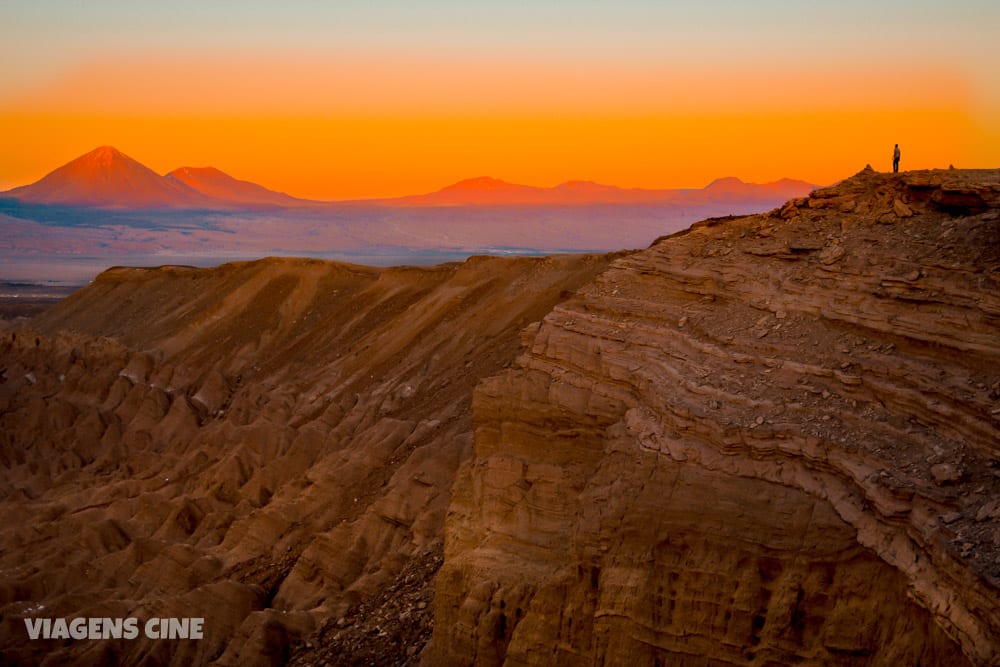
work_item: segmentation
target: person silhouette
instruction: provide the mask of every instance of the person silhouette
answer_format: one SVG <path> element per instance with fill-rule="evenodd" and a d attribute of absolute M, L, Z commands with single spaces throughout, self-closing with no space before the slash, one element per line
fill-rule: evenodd
<path fill-rule="evenodd" d="M 900 158 L 900 152 L 899 145 L 895 144 L 893 155 L 893 172 L 898 174 L 898 170 Z"/>

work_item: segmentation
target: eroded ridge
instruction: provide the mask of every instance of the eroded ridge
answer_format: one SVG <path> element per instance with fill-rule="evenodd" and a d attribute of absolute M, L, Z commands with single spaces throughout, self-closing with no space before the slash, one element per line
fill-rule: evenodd
<path fill-rule="evenodd" d="M 519 352 L 519 332 L 608 266 L 606 255 L 527 259 L 476 258 L 440 267 L 376 269 L 320 261 L 272 259 L 202 270 L 180 267 L 111 270 L 25 328 L 0 330 L 0 663 L 269 665 L 294 660 L 305 665 L 334 655 L 346 662 L 391 655 L 415 664 L 429 635 L 431 582 L 439 564 L 444 520 L 455 469 L 471 452 L 471 391 L 480 378 L 500 372 Z M 197 641 L 29 641 L 22 618 L 127 617 L 204 617 L 204 639 Z"/>

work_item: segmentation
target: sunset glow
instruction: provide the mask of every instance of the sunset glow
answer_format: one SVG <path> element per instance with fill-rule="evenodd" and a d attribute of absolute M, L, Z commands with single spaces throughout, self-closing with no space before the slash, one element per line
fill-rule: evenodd
<path fill-rule="evenodd" d="M 0 121 L 5 145 L 0 170 L 0 190 L 25 184 L 98 145 L 114 145 L 158 171 L 205 165 L 302 197 L 333 199 L 399 195 L 430 191 L 465 177 L 487 175 L 540 186 L 578 179 L 636 187 L 697 187 L 726 174 L 761 183 L 788 176 L 828 184 L 865 166 L 887 169 L 893 142 L 904 148 L 903 168 L 995 166 L 1000 159 L 1000 76 L 988 63 L 1000 62 L 994 31 L 1000 12 L 991 4 L 966 1 L 946 9 L 923 3 L 892 3 L 895 12 L 848 1 L 835 12 L 776 1 L 757 5 L 753 12 L 736 3 L 717 1 L 700 10 L 635 2 L 620 8 L 585 2 L 569 17 L 550 2 L 529 10 L 485 3 L 472 10 L 433 2 L 418 12 L 404 3 L 338 4 L 336 10 L 301 1 L 281 10 L 259 2 L 225 8 L 184 2 L 168 15 L 156 4 L 104 1 L 81 6 L 52 1 L 0 9 L 8 37 L 0 48 Z"/>

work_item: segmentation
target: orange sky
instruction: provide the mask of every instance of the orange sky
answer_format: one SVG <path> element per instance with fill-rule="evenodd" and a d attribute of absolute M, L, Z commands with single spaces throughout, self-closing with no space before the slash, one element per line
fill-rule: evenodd
<path fill-rule="evenodd" d="M 904 168 L 1000 166 L 1000 103 L 995 72 L 980 62 L 975 17 L 980 4 L 969 1 L 965 14 L 933 32 L 959 41 L 966 20 L 969 34 L 949 51 L 937 43 L 902 56 L 889 52 L 879 60 L 863 56 L 880 46 L 881 33 L 857 32 L 855 49 L 840 50 L 808 15 L 796 19 L 817 32 L 783 37 L 787 51 L 775 47 L 775 36 L 742 29 L 739 17 L 705 32 L 710 16 L 664 15 L 640 2 L 616 22 L 584 2 L 594 24 L 567 30 L 551 16 L 550 33 L 521 35 L 514 14 L 503 15 L 514 27 L 503 31 L 476 14 L 471 25 L 437 26 L 436 40 L 414 37 L 401 22 L 386 38 L 383 24 L 398 14 L 371 15 L 355 7 L 353 30 L 332 41 L 329 33 L 309 33 L 307 12 L 269 33 L 277 15 L 262 14 L 212 41 L 191 35 L 192 23 L 143 22 L 154 7 L 134 9 L 126 19 L 149 30 L 148 40 L 92 42 L 47 20 L 44 10 L 3 18 L 67 46 L 64 56 L 46 51 L 31 61 L 30 33 L 6 51 L 18 54 L 19 63 L 0 67 L 0 123 L 5 148 L 0 167 L 0 189 L 26 184 L 98 145 L 111 144 L 160 173 L 182 166 L 215 166 L 233 175 L 298 196 L 325 199 L 402 195 L 430 191 L 463 178 L 486 175 L 538 186 L 579 179 L 632 187 L 698 187 L 727 174 L 760 183 L 788 176 L 824 185 L 855 172 L 867 164 L 887 170 L 893 142 L 902 145 Z M 639 18 L 691 20 L 688 31 L 658 32 Z M 931 29 L 926 17 L 884 38 L 903 44 L 911 32 Z M 169 38 L 190 40 L 188 49 L 169 48 Z M 760 11 L 786 10 L 780 1 L 771 0 Z M 100 10 L 123 11 L 110 0 L 103 0 Z M 690 39 L 690 30 L 701 31 L 703 39 Z M 295 43 L 280 42 L 283 29 Z"/>

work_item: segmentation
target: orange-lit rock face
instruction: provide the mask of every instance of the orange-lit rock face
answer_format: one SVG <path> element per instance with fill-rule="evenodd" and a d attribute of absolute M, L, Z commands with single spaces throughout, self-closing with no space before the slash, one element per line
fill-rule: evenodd
<path fill-rule="evenodd" d="M 884 176 L 868 172 L 765 215 L 709 222 L 625 258 L 524 334 L 525 350 L 515 367 L 478 385 L 474 403 L 474 459 L 460 470 L 447 523 L 445 563 L 438 576 L 434 641 L 426 664 L 555 664 L 994 664 L 1000 657 L 998 517 L 992 501 L 1000 495 L 1000 310 L 996 296 L 1000 275 L 1000 172 L 934 172 Z"/>
<path fill-rule="evenodd" d="M 503 521 L 491 514 L 481 519 L 496 532 L 483 546 L 454 555 L 450 550 L 438 582 L 435 661 L 461 663 L 474 653 L 482 664 L 574 664 L 684 664 L 684 660 L 713 660 L 723 664 L 790 664 L 802 658 L 837 664 L 903 659 L 908 664 L 966 664 L 957 646 L 934 624 L 929 614 L 906 595 L 906 579 L 857 543 L 856 533 L 833 512 L 830 504 L 785 486 L 730 475 L 634 452 L 634 441 L 626 436 L 615 442 L 582 491 L 569 531 L 546 532 L 544 518 Z M 537 489 L 553 482 L 535 477 L 522 503 L 536 506 L 539 514 L 550 511 Z M 499 484 L 502 477 L 489 469 L 483 473 L 484 485 Z"/>

